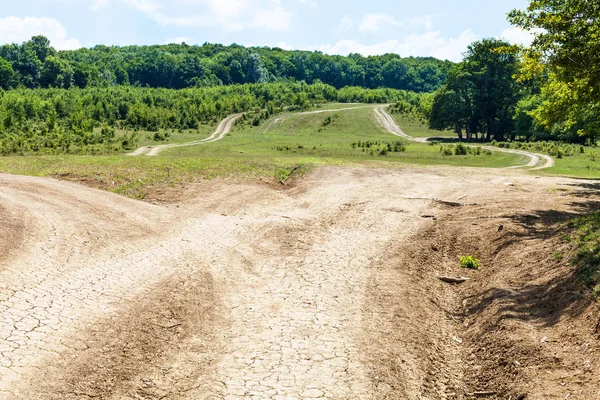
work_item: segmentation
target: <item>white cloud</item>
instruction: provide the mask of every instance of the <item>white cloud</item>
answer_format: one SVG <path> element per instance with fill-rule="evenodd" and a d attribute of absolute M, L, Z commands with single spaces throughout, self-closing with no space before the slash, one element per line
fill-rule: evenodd
<path fill-rule="evenodd" d="M 274 4 L 273 9 L 265 9 L 259 10 L 254 14 L 253 23 L 253 27 L 262 27 L 268 30 L 278 31 L 287 29 L 290 27 L 291 23 L 292 14 L 286 11 L 279 4 Z"/>
<path fill-rule="evenodd" d="M 407 36 L 402 44 L 397 47 L 395 52 L 404 56 L 431 56 L 441 59 L 445 59 L 458 62 L 462 60 L 462 55 L 466 50 L 469 44 L 479 39 L 479 36 L 474 33 L 471 29 L 467 29 L 460 34 L 458 38 L 446 38 L 440 35 L 440 31 L 430 32 L 420 35 L 415 34 Z"/>
<path fill-rule="evenodd" d="M 319 4 L 318 3 L 316 0 L 299 0 L 297 1 L 301 4 L 307 4 L 312 8 L 317 8 Z"/>
<path fill-rule="evenodd" d="M 68 38 L 66 29 L 58 20 L 51 18 L 43 18 L 31 17 L 21 18 L 10 16 L 11 17 L 0 18 L 0 43 L 20 43 L 29 40 L 32 36 L 43 35 L 47 37 L 51 42 L 52 46 L 59 50 L 70 50 L 77 49 L 82 47 L 78 40 L 73 38 Z"/>
<path fill-rule="evenodd" d="M 351 30 L 354 26 L 354 22 L 353 19 L 348 16 L 344 16 L 341 21 L 339 26 L 338 27 L 338 31 L 340 32 L 347 31 Z"/>
<path fill-rule="evenodd" d="M 182 44 L 180 43 L 192 44 L 194 43 L 194 39 L 190 37 L 174 37 L 176 38 L 171 38 L 166 40 L 164 43 L 165 44 Z"/>
<path fill-rule="evenodd" d="M 333 45 L 323 45 L 311 46 L 306 50 L 317 50 L 329 54 L 347 55 L 351 53 L 358 53 L 365 56 L 376 55 L 381 55 L 387 53 L 395 53 L 405 57 L 412 56 L 433 57 L 455 61 L 460 61 L 462 58 L 462 53 L 466 51 L 468 45 L 479 38 L 472 30 L 468 29 L 463 32 L 456 38 L 448 38 L 441 36 L 439 31 L 428 32 L 420 35 L 415 34 L 405 37 L 403 41 L 393 40 L 367 45 L 355 40 L 343 40 L 339 41 Z"/>
<path fill-rule="evenodd" d="M 315 46 L 309 50 L 318 50 L 328 54 L 344 55 L 345 56 L 351 53 L 358 53 L 364 55 L 364 56 L 379 55 L 387 53 L 393 53 L 398 45 L 398 40 L 390 40 L 386 42 L 377 43 L 373 45 L 364 45 L 355 40 L 342 40 L 333 45 L 327 45 Z"/>
<path fill-rule="evenodd" d="M 92 0 L 92 4 L 89 8 L 93 11 L 98 11 L 105 8 L 107 6 L 108 6 L 110 0 Z"/>
<path fill-rule="evenodd" d="M 379 30 L 381 24 L 396 26 L 400 24 L 391 16 L 386 14 L 376 14 L 372 13 L 364 16 L 359 26 L 359 30 L 365 32 L 374 32 Z"/>
<path fill-rule="evenodd" d="M 535 37 L 535 34 L 542 31 L 538 29 L 533 29 L 529 31 L 516 27 L 512 27 L 503 31 L 500 37 L 506 40 L 512 44 L 527 46 L 530 46 L 533 41 Z"/>
<path fill-rule="evenodd" d="M 276 31 L 287 29 L 291 24 L 292 14 L 284 9 L 279 0 L 153 0 L 122 0 L 128 5 L 138 10 L 154 21 L 164 26 L 195 27 L 209 27 L 220 26 L 231 31 L 239 31 L 249 28 L 259 28 Z M 179 7 L 183 5 L 188 7 Z"/>
<path fill-rule="evenodd" d="M 287 50 L 293 50 L 293 46 L 283 41 L 281 41 L 277 43 L 275 47 L 282 48 L 280 49 Z"/>
<path fill-rule="evenodd" d="M 385 27 L 413 28 L 420 27 L 430 30 L 433 28 L 433 23 L 431 18 L 429 15 L 421 16 L 407 17 L 401 20 L 397 20 L 393 16 L 386 14 L 376 14 L 373 13 L 364 15 L 359 26 L 359 30 L 363 32 L 376 32 Z"/>
<path fill-rule="evenodd" d="M 431 16 L 427 15 L 423 16 L 409 17 L 404 19 L 402 25 L 403 25 L 408 28 L 419 27 L 424 27 L 424 28 L 429 30 L 433 28 L 433 24 Z"/>
<path fill-rule="evenodd" d="M 230 17 L 237 16 L 245 12 L 249 2 L 248 0 L 207 0 L 210 6 L 214 13 L 220 16 Z"/>

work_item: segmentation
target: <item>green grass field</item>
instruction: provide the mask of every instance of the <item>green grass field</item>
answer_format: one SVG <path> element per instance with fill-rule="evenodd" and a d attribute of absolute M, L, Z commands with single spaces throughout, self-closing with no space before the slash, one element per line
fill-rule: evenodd
<path fill-rule="evenodd" d="M 443 156 L 439 150 L 439 146 L 406 142 L 406 151 L 381 155 L 379 149 L 388 142 L 393 143 L 402 139 L 388 133 L 377 123 L 372 107 L 352 110 L 338 110 L 352 105 L 331 104 L 323 109 L 331 112 L 304 115 L 289 113 L 273 117 L 284 118 L 265 133 L 265 124 L 253 128 L 249 119 L 240 123 L 221 141 L 198 146 L 182 147 L 165 150 L 158 157 L 116 155 L 104 156 L 76 156 L 68 155 L 46 156 L 14 156 L 0 158 L 0 172 L 40 176 L 52 176 L 80 181 L 132 197 L 143 198 L 154 185 L 173 185 L 178 183 L 218 177 L 247 179 L 266 178 L 284 181 L 289 177 L 290 171 L 306 171 L 315 166 L 334 165 L 392 166 L 405 164 L 471 166 L 476 167 L 504 167 L 524 163 L 524 157 L 496 152 L 491 155 Z M 203 138 L 215 130 L 216 126 L 205 126 L 198 132 L 173 133 L 169 143 L 176 143 Z M 378 143 L 369 148 L 351 146 L 358 142 Z M 153 144 L 149 141 L 140 144 Z"/>
<path fill-rule="evenodd" d="M 562 158 L 555 158 L 555 166 L 548 169 L 539 171 L 540 173 L 545 174 L 556 175 L 568 177 L 591 179 L 600 179 L 600 148 L 586 147 L 585 150 L 585 154 L 575 154 L 571 156 L 566 156 Z"/>
<path fill-rule="evenodd" d="M 401 114 L 394 113 L 390 114 L 395 121 L 401 128 L 405 133 L 413 137 L 430 137 L 453 138 L 457 138 L 457 134 L 451 131 L 439 131 L 430 129 L 419 119 Z"/>
<path fill-rule="evenodd" d="M 382 142 L 393 142 L 403 140 L 388 133 L 377 123 L 372 107 L 364 108 L 351 110 L 335 111 L 324 113 L 302 115 L 294 114 L 280 116 L 284 119 L 270 128 L 265 135 L 263 127 L 256 128 L 248 125 L 240 125 L 227 137 L 222 141 L 205 146 L 184 147 L 166 150 L 162 155 L 172 157 L 201 157 L 236 158 L 274 160 L 286 160 L 298 164 L 323 164 L 361 162 L 374 162 L 383 163 L 396 162 L 421 164 L 502 167 L 513 165 L 523 162 L 522 157 L 506 154 L 499 154 L 475 156 L 443 156 L 439 151 L 439 146 L 405 142 L 407 147 L 406 152 L 392 153 L 382 156 L 367 149 L 353 148 L 352 143 L 369 141 Z M 328 118 L 331 122 L 324 126 Z"/>
<path fill-rule="evenodd" d="M 540 174 L 561 176 L 578 178 L 595 179 L 600 179 L 600 148 L 589 146 L 583 146 L 575 144 L 564 144 L 553 142 L 534 142 L 528 143 L 518 142 L 506 143 L 496 144 L 500 147 L 531 151 L 531 152 L 550 155 L 554 159 L 555 163 L 554 167 L 537 171 Z"/>

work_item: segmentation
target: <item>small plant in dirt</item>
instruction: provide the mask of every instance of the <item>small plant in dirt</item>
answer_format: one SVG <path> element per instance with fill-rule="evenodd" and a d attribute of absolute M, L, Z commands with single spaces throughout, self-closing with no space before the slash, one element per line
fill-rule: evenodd
<path fill-rule="evenodd" d="M 465 268 L 473 270 L 477 270 L 481 267 L 481 263 L 480 260 L 474 257 L 469 255 L 470 256 L 464 256 L 460 257 L 460 267 Z"/>

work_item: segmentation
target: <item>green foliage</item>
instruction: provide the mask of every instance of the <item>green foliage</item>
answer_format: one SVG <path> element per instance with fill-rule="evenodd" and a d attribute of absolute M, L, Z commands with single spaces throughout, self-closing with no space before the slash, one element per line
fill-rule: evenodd
<path fill-rule="evenodd" d="M 0 89 L 7 89 L 11 86 L 13 82 L 14 72 L 11 63 L 5 60 L 4 58 L 0 57 Z"/>
<path fill-rule="evenodd" d="M 484 150 L 480 147 L 467 146 L 461 143 L 454 145 L 451 144 L 447 145 L 441 145 L 439 151 L 443 156 L 450 156 L 454 155 L 457 156 L 465 156 L 470 155 L 475 156 L 486 155 L 490 155 L 493 153 L 489 150 Z"/>
<path fill-rule="evenodd" d="M 458 143 L 455 148 L 454 153 L 456 155 L 467 155 L 469 152 L 469 148 L 463 144 L 462 143 Z"/>
<path fill-rule="evenodd" d="M 143 88 L 120 86 L 106 88 L 36 89 L 16 89 L 0 93 L 0 150 L 1 154 L 50 153 L 78 153 L 116 151 L 120 149 L 119 140 L 96 132 L 95 128 L 108 127 L 128 131 L 148 131 L 156 133 L 153 138 L 158 141 L 165 140 L 168 136 L 160 130 L 196 130 L 202 124 L 215 124 L 224 117 L 233 113 L 244 112 L 248 113 L 240 122 L 249 121 L 255 127 L 275 113 L 285 109 L 304 109 L 316 104 L 347 99 L 350 92 L 353 101 L 370 101 L 395 102 L 414 97 L 413 93 L 389 89 L 368 89 L 353 87 L 339 90 L 321 83 L 311 85 L 289 82 L 267 83 L 183 89 L 179 90 Z M 331 117 L 330 123 L 337 120 L 335 112 Z"/>
<path fill-rule="evenodd" d="M 362 149 L 364 151 L 368 150 L 369 154 L 373 155 L 376 154 L 381 156 L 385 156 L 389 153 L 401 153 L 406 151 L 407 149 L 406 143 L 402 141 L 389 142 L 387 141 L 373 141 L 370 140 L 366 141 L 360 141 L 351 143 L 352 148 L 358 149 Z"/>
<path fill-rule="evenodd" d="M 337 88 L 356 86 L 374 89 L 383 87 L 420 92 L 431 92 L 440 87 L 445 80 L 452 63 L 431 58 L 403 58 L 394 54 L 364 57 L 355 53 L 347 57 L 326 55 L 320 52 L 296 51 L 286 51 L 279 48 L 259 47 L 248 48 L 237 45 L 226 46 L 208 43 L 201 46 L 190 46 L 184 43 L 152 46 L 129 46 L 123 47 L 99 45 L 90 49 L 56 52 L 44 36 L 37 36 L 24 43 L 0 46 L 0 56 L 6 60 L 18 75 L 9 86 L 42 87 L 66 87 L 70 83 L 82 88 L 91 86 L 102 87 L 117 85 L 132 85 L 146 87 L 180 89 L 189 87 L 262 83 L 284 80 L 312 83 L 322 82 Z"/>
<path fill-rule="evenodd" d="M 598 40 L 600 33 L 600 8 L 597 3 L 584 0 L 532 0 L 526 10 L 513 10 L 509 15 L 509 21 L 518 27 L 535 32 L 535 39 L 530 49 L 526 50 L 521 74 L 523 79 L 537 79 L 542 82 L 541 101 L 531 114 L 539 125 L 553 132 L 562 132 L 570 135 L 577 134 L 586 137 L 597 138 L 600 131 L 600 116 L 598 112 L 600 104 L 600 53 L 598 49 Z"/>
<path fill-rule="evenodd" d="M 600 299 L 600 212 L 596 212 L 588 215 L 571 220 L 567 225 L 570 232 L 566 239 L 576 246 L 576 254 L 571 260 L 571 264 L 577 267 L 577 275 L 583 285 L 592 291 L 597 298 Z"/>
<path fill-rule="evenodd" d="M 469 255 L 470 256 L 461 256 L 460 259 L 460 267 L 465 268 L 473 270 L 479 270 L 481 266 L 481 264 L 480 260 L 474 257 Z"/>
<path fill-rule="evenodd" d="M 518 60 L 516 47 L 512 46 L 507 42 L 496 39 L 484 39 L 470 45 L 465 55 L 463 62 L 455 66 L 450 70 L 448 78 L 444 85 L 435 95 L 429 120 L 430 128 L 441 130 L 451 129 L 457 133 L 461 141 L 465 130 L 467 140 L 471 140 L 473 134 L 484 133 L 486 140 L 500 140 L 513 132 L 513 116 L 519 97 L 519 89 L 517 83 L 513 77 L 517 71 Z"/>
<path fill-rule="evenodd" d="M 558 142 L 539 141 L 535 142 L 492 142 L 491 144 L 500 148 L 524 150 L 535 152 L 545 153 L 560 159 L 564 157 L 571 157 L 579 153 L 579 154 L 585 153 L 585 147 L 576 145 Z"/>

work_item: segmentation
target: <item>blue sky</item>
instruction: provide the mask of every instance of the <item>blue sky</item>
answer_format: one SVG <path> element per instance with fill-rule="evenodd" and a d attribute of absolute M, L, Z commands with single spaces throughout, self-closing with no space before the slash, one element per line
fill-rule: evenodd
<path fill-rule="evenodd" d="M 361 53 L 365 55 L 395 53 L 405 56 L 430 56 L 458 61 L 469 43 L 484 37 L 503 37 L 515 43 L 528 43 L 530 35 L 512 27 L 506 21 L 506 15 L 512 8 L 525 8 L 528 0 L 420 0 L 380 0 L 358 1 L 310 0 L 21 0 L 17 1 L 2 1 L 0 8 L 0 43 L 21 42 L 36 34 L 45 34 L 59 50 L 93 46 L 97 44 L 159 44 L 184 41 L 189 44 L 212 43 L 279 46 L 284 48 L 318 50 L 332 54 Z"/>

